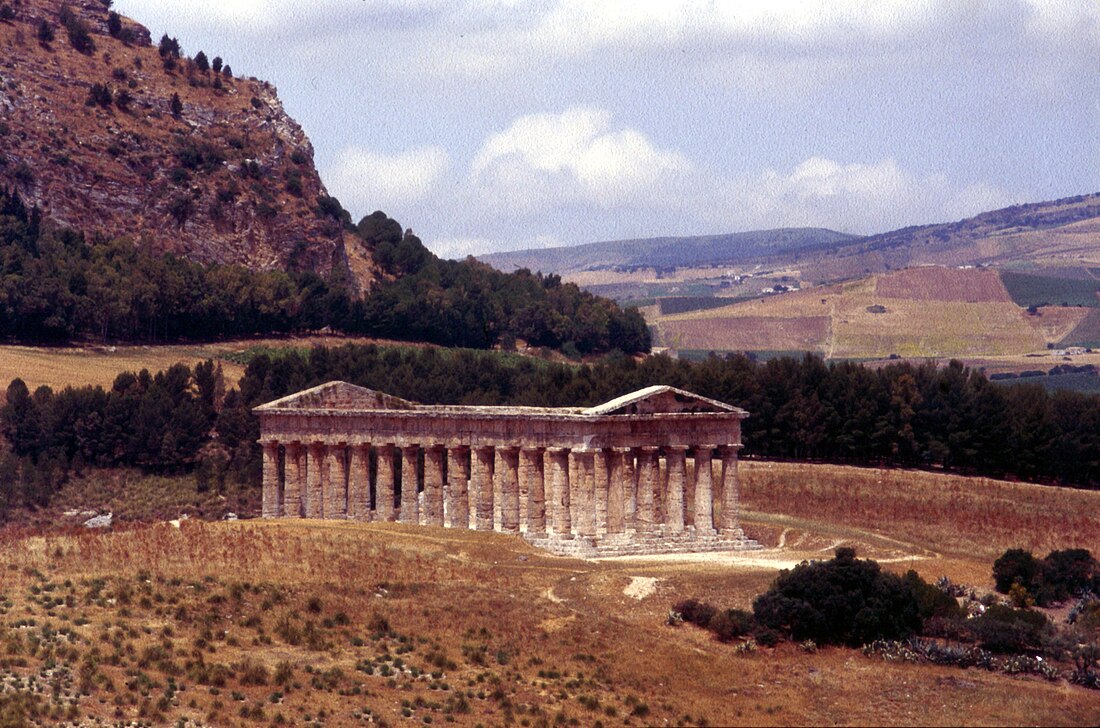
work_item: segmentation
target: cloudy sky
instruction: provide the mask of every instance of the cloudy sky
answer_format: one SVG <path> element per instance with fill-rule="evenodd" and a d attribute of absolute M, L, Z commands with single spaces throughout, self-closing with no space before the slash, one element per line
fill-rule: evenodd
<path fill-rule="evenodd" d="M 706 234 L 811 224 L 859 234 L 958 218 L 1004 205 L 1100 191 L 1100 3 L 1095 0 L 772 0 L 596 2 L 592 0 L 116 0 L 115 9 L 149 26 L 156 40 L 164 31 L 178 38 L 186 54 L 222 55 L 238 74 L 273 81 L 287 110 L 309 133 L 323 181 L 356 218 L 380 208 L 414 230 L 435 252 L 452 257 L 500 250 L 674 234 Z"/>

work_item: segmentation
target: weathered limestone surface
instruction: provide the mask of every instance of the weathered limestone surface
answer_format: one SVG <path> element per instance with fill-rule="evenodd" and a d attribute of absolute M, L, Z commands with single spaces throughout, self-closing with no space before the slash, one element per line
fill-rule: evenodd
<path fill-rule="evenodd" d="M 563 555 L 589 556 L 745 549 L 759 547 L 745 537 L 739 526 L 737 460 L 744 410 L 669 387 L 650 387 L 593 408 L 475 407 L 421 405 L 338 381 L 258 407 L 263 451 L 263 516 L 392 521 L 520 534 L 535 545 Z"/>

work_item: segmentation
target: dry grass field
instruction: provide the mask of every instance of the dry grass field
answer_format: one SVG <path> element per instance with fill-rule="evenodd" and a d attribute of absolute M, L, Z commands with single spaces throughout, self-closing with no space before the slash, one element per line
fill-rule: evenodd
<path fill-rule="evenodd" d="M 743 654 L 696 628 L 665 625 L 670 603 L 691 595 L 725 606 L 747 608 L 781 568 L 803 559 L 828 557 L 835 546 L 845 543 L 899 571 L 914 567 L 928 579 L 942 575 L 986 589 L 993 557 L 1005 546 L 1050 547 L 1095 544 L 1100 531 L 1100 494 L 911 473 L 749 462 L 744 473 L 745 528 L 768 547 L 749 556 L 585 561 L 545 556 L 514 537 L 397 525 L 306 521 L 156 524 L 110 533 L 6 534 L 0 544 L 0 686 L 0 713 L 11 724 L 36 712 L 39 724 L 144 721 L 148 724 L 219 725 L 418 725 L 935 724 L 1096 724 L 1100 719 L 1096 694 L 1064 683 L 953 668 L 886 662 L 849 649 L 825 648 L 809 654 L 791 643 Z"/>
<path fill-rule="evenodd" d="M 121 371 L 137 372 L 144 368 L 155 373 L 180 362 L 190 365 L 209 359 L 221 363 L 227 384 L 235 384 L 244 373 L 244 367 L 226 358 L 254 347 L 308 347 L 318 344 L 336 346 L 348 343 L 372 343 L 416 346 L 411 344 L 384 341 L 362 337 L 326 336 L 305 336 L 265 339 L 250 339 L 190 344 L 162 345 L 37 347 L 8 345 L 0 347 L 0 387 L 17 377 L 22 378 L 31 390 L 44 384 L 56 389 L 66 386 L 100 385 L 108 388 Z"/>
<path fill-rule="evenodd" d="M 1088 314 L 1088 308 L 1044 309 L 1042 316 L 1028 316 L 1025 310 L 1013 303 L 995 271 L 925 267 L 882 274 L 839 285 L 817 287 L 706 310 L 657 317 L 653 322 L 658 330 L 661 344 L 689 350 L 814 350 L 831 357 L 869 358 L 896 355 L 903 357 L 940 357 L 1015 356 L 1044 350 L 1047 343 L 1062 341 Z M 792 336 L 792 332 L 806 332 L 801 336 Z"/>

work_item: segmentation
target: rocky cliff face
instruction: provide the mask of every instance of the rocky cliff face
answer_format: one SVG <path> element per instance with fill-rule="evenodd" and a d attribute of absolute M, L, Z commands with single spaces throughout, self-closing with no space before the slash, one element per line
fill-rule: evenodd
<path fill-rule="evenodd" d="M 370 254 L 360 239 L 347 233 L 326 203 L 327 193 L 313 165 L 313 148 L 300 126 L 285 113 L 272 84 L 233 76 L 216 61 L 212 66 L 152 46 L 149 31 L 130 19 L 113 17 L 102 0 L 0 0 L 0 99 L 0 186 L 12 187 L 52 219 L 92 235 L 107 237 L 127 236 L 150 250 L 171 252 L 199 262 L 237 263 L 253 269 L 311 269 L 319 272 L 348 271 L 363 291 L 378 275 Z"/>

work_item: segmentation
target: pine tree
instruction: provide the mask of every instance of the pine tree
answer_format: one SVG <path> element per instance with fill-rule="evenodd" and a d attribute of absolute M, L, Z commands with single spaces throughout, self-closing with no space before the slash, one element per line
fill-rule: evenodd
<path fill-rule="evenodd" d="M 183 105 L 177 93 L 173 93 L 170 104 L 170 107 L 172 115 L 177 118 L 181 116 L 183 109 Z"/>

